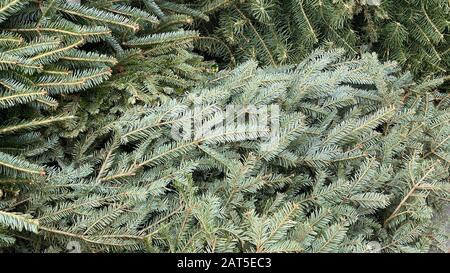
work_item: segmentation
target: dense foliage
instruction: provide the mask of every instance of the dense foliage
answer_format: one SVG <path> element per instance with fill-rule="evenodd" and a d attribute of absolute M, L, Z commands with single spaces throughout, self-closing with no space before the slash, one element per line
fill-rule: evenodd
<path fill-rule="evenodd" d="M 449 30 L 450 2 L 442 0 L 420 0 L 414 1 L 402 0 L 235 0 L 197 0 L 193 1 L 182 1 L 210 16 L 211 20 L 207 23 L 199 22 L 199 28 L 205 37 L 198 41 L 198 46 L 210 54 L 220 57 L 223 63 L 233 66 L 238 62 L 249 59 L 258 59 L 262 64 L 273 65 L 277 64 L 296 63 L 307 57 L 316 46 L 338 46 L 346 49 L 349 54 L 356 55 L 362 52 L 375 51 L 385 59 L 398 61 L 405 68 L 420 76 L 428 76 L 432 74 L 444 74 L 448 71 L 450 64 Z"/>
<path fill-rule="evenodd" d="M 35 1 L 0 0 L 0 209 L 0 245 L 5 251 L 60 252 L 78 243 L 85 252 L 124 251 L 175 252 L 367 252 L 371 243 L 377 242 L 385 252 L 427 252 L 432 246 L 446 252 L 447 233 L 433 218 L 449 201 L 450 125 L 450 97 L 439 86 L 445 83 L 448 64 L 448 2 L 435 0 L 402 1 L 403 7 L 391 1 L 286 1 L 254 0 L 179 1 L 125 0 L 76 1 L 56 0 Z M 278 129 L 255 126 L 251 123 L 255 107 L 279 106 Z M 201 134 L 179 140 L 173 131 L 193 118 Z M 243 106 L 231 120 L 238 123 L 222 131 L 223 112 L 231 106 Z M 213 61 L 204 61 L 201 52 L 230 68 L 217 72 Z M 381 61 L 372 50 L 378 51 L 380 58 L 399 61 Z M 271 143 L 266 140 L 275 134 L 277 141 Z"/>
<path fill-rule="evenodd" d="M 209 68 L 202 58 L 190 50 L 192 40 L 199 35 L 193 31 L 186 31 L 179 27 L 190 21 L 189 17 L 177 14 L 161 14 L 161 19 L 152 14 L 164 12 L 150 0 L 139 3 L 114 3 L 110 1 L 86 1 L 82 6 L 62 0 L 48 1 L 0 1 L 0 8 L 3 15 L 1 25 L 1 80 L 0 115 L 1 119 L 0 140 L 1 197 L 6 200 L 0 208 L 16 207 L 16 195 L 36 182 L 36 177 L 48 175 L 45 167 L 63 167 L 73 160 L 72 149 L 86 133 L 103 124 L 109 123 L 118 115 L 138 102 L 150 104 L 168 99 L 169 95 L 180 94 L 208 73 Z M 105 82 L 113 73 L 115 79 Z M 11 242 L 10 238 L 4 238 L 7 242 Z"/>

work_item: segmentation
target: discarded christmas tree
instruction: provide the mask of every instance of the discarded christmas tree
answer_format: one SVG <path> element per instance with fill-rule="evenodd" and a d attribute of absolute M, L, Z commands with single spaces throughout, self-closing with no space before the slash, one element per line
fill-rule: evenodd
<path fill-rule="evenodd" d="M 422 77 L 445 74 L 449 69 L 450 62 L 449 37 L 450 2 L 440 0 L 420 0 L 416 1 L 398 0 L 364 0 L 358 1 L 312 0 L 289 0 L 283 1 L 261 0 L 205 0 L 187 1 L 179 0 L 209 16 L 206 23 L 203 18 L 198 18 L 198 26 L 204 37 L 198 40 L 198 46 L 205 51 L 218 57 L 224 65 L 233 66 L 246 59 L 258 59 L 262 65 L 274 65 L 299 62 L 318 46 L 342 47 L 351 55 L 375 51 L 384 59 L 398 61 L 402 67 Z"/>
<path fill-rule="evenodd" d="M 37 182 L 40 177 L 47 177 L 45 166 L 61 167 L 68 163 L 66 147 L 72 147 L 87 131 L 111 120 L 113 116 L 133 106 L 136 102 L 151 103 L 167 99 L 168 95 L 181 94 L 184 89 L 190 87 L 204 75 L 209 68 L 202 62 L 202 58 L 190 51 L 190 42 L 199 35 L 193 31 L 184 31 L 180 26 L 191 21 L 188 16 L 170 13 L 166 14 L 151 1 L 144 1 L 140 3 L 115 3 L 111 1 L 85 1 L 80 5 L 61 0 L 51 1 L 0 1 L 0 22 L 2 31 L 0 38 L 1 51 L 0 72 L 0 116 L 1 120 L 0 135 L 0 219 L 16 229 L 22 229 L 22 217 L 12 214 L 16 206 L 24 205 L 22 193 Z M 12 243 L 13 238 L 1 236 L 1 242 Z M 105 82 L 114 73 L 114 81 Z"/>

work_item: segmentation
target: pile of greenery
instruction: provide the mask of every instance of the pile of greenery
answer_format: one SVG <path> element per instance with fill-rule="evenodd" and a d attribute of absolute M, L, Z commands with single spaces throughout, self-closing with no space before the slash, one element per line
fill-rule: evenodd
<path fill-rule="evenodd" d="M 342 1 L 320 0 L 287 1 L 255 0 L 178 1 L 128 0 L 73 1 L 61 0 L 0 0 L 0 241 L 3 251 L 28 252 L 62 252 L 75 242 L 86 252 L 368 252 L 371 242 L 378 242 L 384 252 L 427 252 L 432 246 L 446 252 L 447 233 L 433 218 L 448 204 L 450 196 L 450 97 L 444 87 L 449 61 L 449 4 L 439 0 L 403 1 Z M 243 106 L 231 120 L 240 121 L 248 119 L 255 107 L 279 106 L 278 131 L 240 123 L 222 131 L 223 110 L 236 105 Z M 193 113 L 201 117 L 197 125 L 206 133 L 181 139 L 174 137 L 174 129 L 189 122 Z M 267 143 L 267 137 L 275 133 L 277 142 Z"/>
<path fill-rule="evenodd" d="M 198 41 L 199 48 L 210 54 L 220 58 L 221 63 L 231 66 L 248 59 L 256 59 L 265 65 L 274 65 L 299 62 L 308 56 L 316 46 L 342 47 L 352 56 L 365 52 L 375 51 L 384 59 L 397 61 L 404 68 L 419 76 L 429 76 L 433 74 L 445 74 L 450 67 L 449 26 L 450 2 L 440 0 L 419 0 L 415 1 L 403 0 L 264 0 L 205 0 L 181 1 L 210 17 L 209 23 L 203 23 L 204 17 L 198 18 L 199 24 L 195 26 L 206 36 Z"/>

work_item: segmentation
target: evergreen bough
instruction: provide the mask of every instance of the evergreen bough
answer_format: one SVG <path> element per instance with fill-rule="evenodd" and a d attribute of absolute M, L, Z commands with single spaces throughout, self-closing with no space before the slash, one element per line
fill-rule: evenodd
<path fill-rule="evenodd" d="M 379 63 L 375 55 L 364 55 L 360 60 L 343 59 L 343 51 L 318 51 L 298 65 L 279 68 L 258 69 L 256 62 L 248 62 L 229 72 L 223 72 L 181 98 L 170 100 L 157 106 L 136 106 L 104 127 L 97 128 L 75 147 L 73 153 L 78 155 L 68 166 L 48 169 L 49 176 L 31 192 L 28 212 L 34 216 L 41 238 L 49 238 L 41 247 L 63 248 L 69 241 L 78 241 L 86 251 L 218 252 L 365 252 L 370 241 L 380 242 L 384 251 L 396 252 L 427 251 L 432 244 L 443 247 L 445 234 L 434 229 L 433 212 L 448 200 L 448 138 L 450 127 L 445 119 L 449 114 L 430 92 L 425 96 L 419 95 L 423 90 L 431 88 L 440 81 L 425 85 L 414 85 L 409 74 L 400 74 L 394 63 Z M 180 110 L 192 107 L 194 94 L 204 102 L 205 122 L 216 119 L 209 109 L 234 104 L 266 105 L 274 103 L 282 106 L 279 143 L 268 149 L 262 149 L 264 132 L 244 130 L 239 126 L 225 134 L 212 133 L 195 140 L 175 141 L 171 135 L 171 126 L 188 117 L 180 114 Z M 415 95 L 405 96 L 409 92 Z"/>

